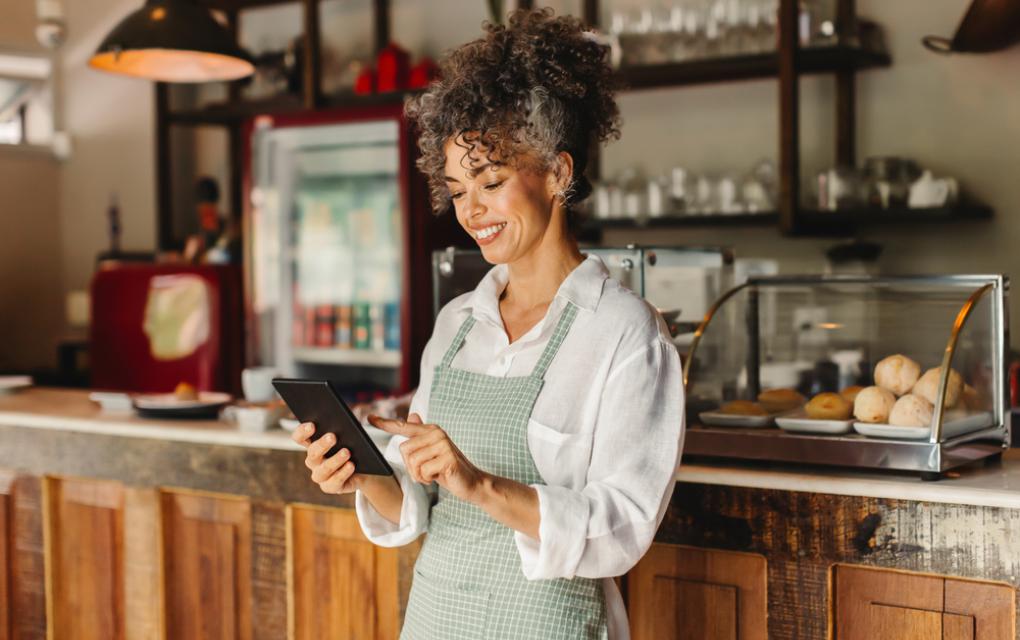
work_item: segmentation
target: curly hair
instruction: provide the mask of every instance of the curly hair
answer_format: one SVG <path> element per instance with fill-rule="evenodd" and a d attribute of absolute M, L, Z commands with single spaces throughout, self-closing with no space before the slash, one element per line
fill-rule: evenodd
<path fill-rule="evenodd" d="M 485 35 L 450 52 L 441 62 L 441 77 L 424 93 L 407 100 L 404 115 L 418 127 L 421 156 L 416 163 L 428 179 L 434 211 L 440 213 L 448 208 L 451 196 L 444 179 L 446 142 L 453 139 L 464 149 L 469 168 L 478 150 L 487 162 L 520 165 L 524 158 L 537 159 L 543 169 L 553 169 L 560 151 L 569 153 L 573 160 L 573 176 L 564 197 L 572 227 L 578 221 L 572 207 L 591 194 L 592 185 L 584 175 L 590 147 L 620 136 L 621 119 L 614 97 L 616 85 L 604 48 L 576 17 L 555 17 L 550 8 L 535 10 L 521 9 L 510 14 L 507 26 L 484 23 Z"/>

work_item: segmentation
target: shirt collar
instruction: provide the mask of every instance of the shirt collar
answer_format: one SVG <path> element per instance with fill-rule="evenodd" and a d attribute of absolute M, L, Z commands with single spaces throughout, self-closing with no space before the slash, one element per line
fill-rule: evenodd
<path fill-rule="evenodd" d="M 570 302 L 581 309 L 594 312 L 597 308 L 605 281 L 609 276 L 609 272 L 601 258 L 593 254 L 588 254 L 585 260 L 573 270 L 561 284 L 555 297 Z M 499 310 L 499 298 L 509 279 L 507 265 L 501 264 L 493 267 L 482 279 L 465 305 L 476 319 L 489 321 L 497 326 L 503 326 Z"/>

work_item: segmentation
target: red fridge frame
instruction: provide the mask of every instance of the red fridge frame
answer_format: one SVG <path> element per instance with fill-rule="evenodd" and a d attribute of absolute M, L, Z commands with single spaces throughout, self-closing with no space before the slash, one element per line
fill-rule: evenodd
<path fill-rule="evenodd" d="M 418 384 L 421 354 L 431 334 L 433 325 L 431 251 L 449 246 L 468 246 L 469 236 L 459 228 L 452 214 L 437 216 L 432 214 L 426 181 L 415 165 L 418 154 L 411 126 L 404 118 L 402 103 L 370 107 L 337 108 L 272 115 L 261 115 L 250 118 L 243 125 L 242 165 L 244 169 L 242 184 L 243 202 L 244 270 L 245 341 L 248 366 L 256 365 L 257 347 L 255 318 L 250 287 L 250 226 L 252 222 L 252 205 L 250 196 L 252 185 L 252 135 L 256 127 L 267 121 L 275 128 L 353 123 L 375 120 L 396 120 L 399 125 L 399 186 L 402 208 L 404 252 L 401 303 L 401 364 L 396 392 L 403 393 L 414 389 Z"/>

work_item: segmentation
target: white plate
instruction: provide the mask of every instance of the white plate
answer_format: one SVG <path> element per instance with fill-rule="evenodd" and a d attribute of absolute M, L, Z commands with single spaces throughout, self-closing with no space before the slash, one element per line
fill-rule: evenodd
<path fill-rule="evenodd" d="M 808 418 L 806 413 L 801 409 L 776 417 L 775 421 L 778 427 L 788 432 L 832 435 L 845 434 L 853 431 L 853 420 L 828 420 Z"/>
<path fill-rule="evenodd" d="M 196 409 L 222 405 L 230 402 L 232 398 L 230 394 L 219 392 L 199 391 L 197 400 L 186 400 L 178 398 L 175 394 L 149 394 L 135 395 L 132 402 L 136 408 L 146 410 L 165 410 Z"/>
<path fill-rule="evenodd" d="M 730 414 L 714 411 L 699 412 L 699 416 L 705 424 L 714 426 L 731 427 L 756 428 L 764 428 L 773 426 L 774 420 L 774 416 L 770 415 L 764 416 L 754 416 Z"/>
<path fill-rule="evenodd" d="M 885 424 L 874 424 L 855 422 L 853 426 L 855 431 L 863 435 L 871 437 L 901 439 L 926 439 L 930 437 L 931 431 L 930 426 L 920 427 L 897 426 Z M 993 415 L 988 411 L 944 421 L 943 428 L 943 438 L 947 439 L 992 426 L 994 421 Z"/>
<path fill-rule="evenodd" d="M 7 376 L 0 376 L 0 394 L 5 393 L 32 386 L 33 380 L 31 376 L 19 375 L 11 375 Z"/>

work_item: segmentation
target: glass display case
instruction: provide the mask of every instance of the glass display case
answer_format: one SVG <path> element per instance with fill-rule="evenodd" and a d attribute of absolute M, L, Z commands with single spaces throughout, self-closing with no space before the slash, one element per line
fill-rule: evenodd
<path fill-rule="evenodd" d="M 776 461 L 918 471 L 926 479 L 936 479 L 948 469 L 1001 453 L 1008 446 L 1010 430 L 1005 359 L 1008 346 L 1006 315 L 1008 280 L 1000 275 L 961 275 L 953 276 L 873 277 L 806 276 L 754 278 L 720 296 L 696 331 L 684 369 L 689 426 L 684 455 Z"/>
<path fill-rule="evenodd" d="M 610 276 L 646 299 L 663 314 L 679 347 L 689 345 L 699 324 L 714 300 L 733 285 L 733 254 L 729 249 L 714 247 L 681 247 L 655 248 L 630 245 L 622 248 L 604 247 L 584 247 L 582 252 L 598 255 L 607 266 Z M 492 266 L 483 259 L 479 251 L 452 249 L 433 252 L 433 277 L 434 311 L 437 315 L 442 306 L 457 296 L 473 289 Z"/>

